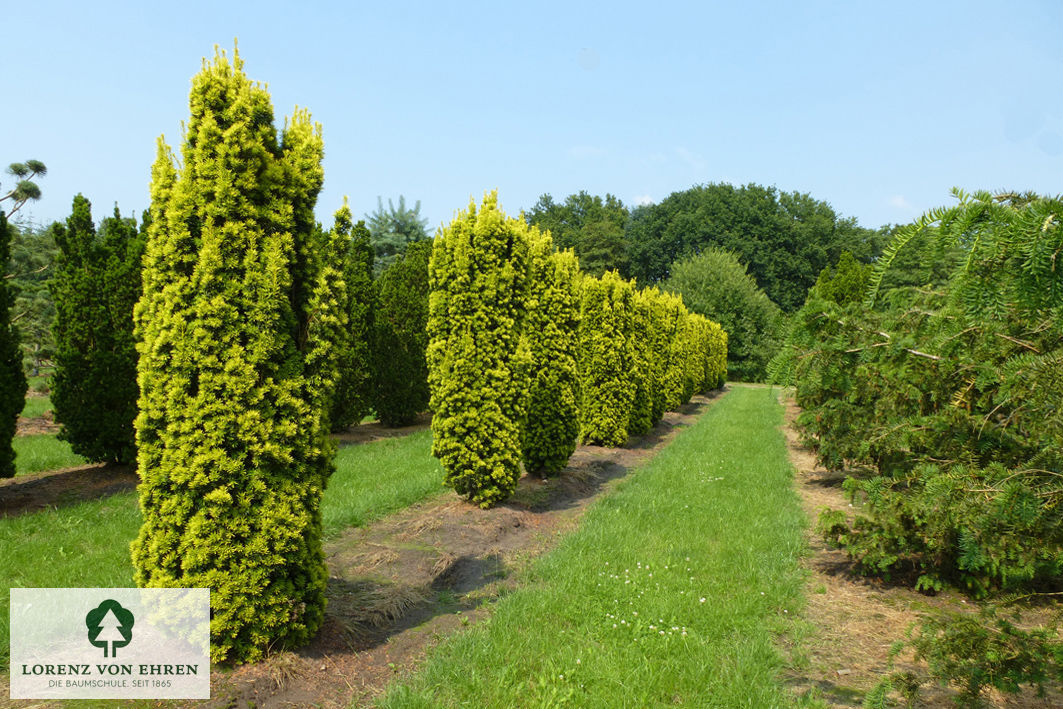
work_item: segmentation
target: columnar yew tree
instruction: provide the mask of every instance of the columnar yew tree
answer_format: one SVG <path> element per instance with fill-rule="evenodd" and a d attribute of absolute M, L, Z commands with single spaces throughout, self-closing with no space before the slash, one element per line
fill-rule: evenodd
<path fill-rule="evenodd" d="M 635 365 L 632 353 L 633 303 L 634 287 L 611 270 L 598 279 L 586 277 L 582 284 L 579 337 L 580 401 L 580 436 L 582 441 L 609 446 L 622 446 L 627 442 L 629 421 L 636 394 L 636 383 L 632 371 Z"/>
<path fill-rule="evenodd" d="M 152 223 L 148 231 L 143 278 L 144 294 L 134 311 L 139 353 L 140 412 L 136 424 L 143 526 L 132 548 L 137 584 L 149 587 L 208 587 L 212 590 L 211 648 L 214 661 L 238 662 L 259 659 L 267 649 L 306 641 L 322 623 L 327 575 L 322 553 L 320 499 L 332 466 L 327 413 L 336 376 L 335 349 L 345 323 L 342 260 L 347 245 L 339 230 L 316 230 L 312 210 L 323 179 L 321 133 L 306 111 L 297 110 L 278 140 L 268 91 L 247 79 L 237 54 L 231 62 L 221 53 L 194 78 L 180 170 L 162 139 L 152 173 Z"/>
<path fill-rule="evenodd" d="M 528 354 L 521 346 L 528 284 L 528 227 L 521 221 L 510 219 L 498 208 L 497 193 L 486 194 L 479 211 L 474 202 L 435 237 L 429 270 L 428 364 L 433 414 L 433 452 L 443 465 L 448 485 L 482 507 L 488 507 L 511 495 L 520 476 L 521 438 L 525 408 L 525 382 Z"/>
<path fill-rule="evenodd" d="M 15 473 L 15 453 L 12 446 L 18 416 L 24 406 L 27 383 L 23 368 L 17 333 L 10 321 L 10 310 L 13 300 L 6 279 L 0 279 L 0 478 L 13 477 Z M 12 231 L 9 227 L 4 211 L 0 209 L 0 265 L 6 270 L 9 260 Z"/>
<path fill-rule="evenodd" d="M 345 204 L 336 217 L 337 237 L 345 241 L 347 248 L 344 270 L 347 298 L 346 303 L 348 326 L 338 354 L 339 373 L 330 415 L 330 423 L 334 431 L 343 429 L 362 420 L 372 409 L 372 376 L 370 362 L 370 343 L 372 336 L 374 314 L 373 251 L 368 230 L 362 220 L 352 227 L 349 207 Z"/>
<path fill-rule="evenodd" d="M 432 241 L 418 241 L 410 244 L 382 274 L 376 284 L 376 304 L 372 351 L 374 408 L 382 424 L 392 427 L 408 425 L 429 406 L 428 368 L 426 363 L 428 306 L 428 272 Z"/>
<path fill-rule="evenodd" d="M 98 234 L 93 223 L 90 202 L 80 194 L 74 198 L 72 212 L 65 224 L 54 224 L 52 231 L 59 252 L 51 288 L 56 310 L 53 328 L 56 346 L 51 398 L 57 420 L 62 426 L 59 437 L 70 442 L 72 450 L 90 460 L 130 463 L 135 459 L 134 423 L 137 411 L 136 355 L 133 333 L 133 308 L 141 294 L 141 263 L 144 245 L 133 219 L 121 217 L 116 205 L 114 215 L 102 221 Z"/>
<path fill-rule="evenodd" d="M 531 369 L 528 381 L 528 409 L 523 441 L 523 457 L 527 471 L 545 476 L 562 470 L 575 449 L 578 432 L 578 378 L 575 360 L 579 319 L 578 263 L 572 251 L 555 252 L 550 234 L 532 226 L 529 231 L 531 261 L 528 317 L 525 326 L 531 361 Z"/>

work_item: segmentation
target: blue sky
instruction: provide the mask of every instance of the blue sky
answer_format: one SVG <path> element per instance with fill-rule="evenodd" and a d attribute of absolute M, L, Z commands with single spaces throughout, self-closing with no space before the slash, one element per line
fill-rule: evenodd
<path fill-rule="evenodd" d="M 672 192 L 706 182 L 756 183 L 809 193 L 866 226 L 908 221 L 930 207 L 948 203 L 950 187 L 1063 192 L 1063 45 L 1056 36 L 1063 23 L 1063 0 L 936 2 L 804 2 L 429 3 L 335 2 L 175 3 L 162 10 L 147 2 L 37 2 L 6 12 L 2 56 L 5 110 L 0 118 L 0 164 L 34 157 L 48 164 L 41 201 L 22 210 L 41 223 L 66 217 L 75 192 L 89 196 L 98 220 L 117 202 L 124 213 L 147 208 L 149 174 L 157 135 L 178 146 L 191 78 L 216 44 L 226 49 L 237 38 L 248 76 L 269 84 L 278 120 L 305 105 L 324 126 L 326 181 L 317 214 L 325 222 L 347 194 L 357 215 L 375 209 L 377 197 L 418 200 L 433 229 L 486 190 L 498 187 L 503 208 L 514 215 L 548 191 L 558 199 L 578 190 L 614 194 L 628 204 L 661 200 Z"/>

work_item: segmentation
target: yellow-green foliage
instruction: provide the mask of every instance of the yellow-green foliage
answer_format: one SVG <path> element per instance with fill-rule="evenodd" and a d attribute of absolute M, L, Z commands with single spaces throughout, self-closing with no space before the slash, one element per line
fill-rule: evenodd
<path fill-rule="evenodd" d="M 635 365 L 631 342 L 634 314 L 634 286 L 611 270 L 600 278 L 584 277 L 582 285 L 579 337 L 580 409 L 580 437 L 581 441 L 614 447 L 624 445 L 628 437 L 628 426 L 637 391 L 633 369 Z"/>
<path fill-rule="evenodd" d="M 705 369 L 703 390 L 709 390 L 722 387 L 726 381 L 727 371 L 728 334 L 719 324 L 711 320 L 706 319 L 707 327 L 707 336 L 706 340 L 707 346 L 703 359 Z"/>
<path fill-rule="evenodd" d="M 579 429 L 577 401 L 579 385 L 575 360 L 579 319 L 578 262 L 572 250 L 554 252 L 550 232 L 541 232 L 534 226 L 529 229 L 530 254 L 530 278 L 528 312 L 525 329 L 531 360 L 531 370 L 528 380 L 528 409 L 523 441 L 523 458 L 527 471 L 543 475 L 560 472 L 575 449 Z"/>
<path fill-rule="evenodd" d="M 684 403 L 684 384 L 686 376 L 684 342 L 682 335 L 686 311 L 680 296 L 666 292 L 660 294 L 659 301 L 660 315 L 663 332 L 662 337 L 664 344 L 660 350 L 663 362 L 662 369 L 661 388 L 664 410 L 675 410 Z"/>
<path fill-rule="evenodd" d="M 486 194 L 479 211 L 474 202 L 435 237 L 429 267 L 428 366 L 433 416 L 433 453 L 444 466 L 446 483 L 481 507 L 489 507 L 510 496 L 520 476 L 521 436 L 525 415 L 526 380 L 529 356 L 522 340 L 528 285 L 528 228 L 523 221 L 508 218 L 498 208 L 497 193 Z"/>
<path fill-rule="evenodd" d="M 631 374 L 635 383 L 635 394 L 628 423 L 628 434 L 633 435 L 642 435 L 649 432 L 660 418 L 655 416 L 654 400 L 656 393 L 660 391 L 660 370 L 658 353 L 654 349 L 658 339 L 657 333 L 662 327 L 656 320 L 653 304 L 655 291 L 645 289 L 634 293 L 632 312 L 632 329 L 630 339 L 630 350 L 632 358 Z"/>
<path fill-rule="evenodd" d="M 342 232 L 315 230 L 313 208 L 323 180 L 321 131 L 306 111 L 297 111 L 278 140 L 269 93 L 246 78 L 239 57 L 218 56 L 194 78 L 180 169 L 162 139 L 152 173 L 152 206 L 143 271 L 144 293 L 135 310 L 140 396 L 136 426 L 143 526 L 132 548 L 137 585 L 149 587 L 209 587 L 212 592 L 211 648 L 214 661 L 239 662 L 258 659 L 269 649 L 305 642 L 318 630 L 323 618 L 327 577 L 321 546 L 320 498 L 333 465 L 327 415 L 336 376 L 335 347 L 345 325 Z"/>

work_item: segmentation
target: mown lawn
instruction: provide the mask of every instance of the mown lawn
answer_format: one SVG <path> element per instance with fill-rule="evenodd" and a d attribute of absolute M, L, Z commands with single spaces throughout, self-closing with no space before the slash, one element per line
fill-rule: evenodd
<path fill-rule="evenodd" d="M 5 672 L 8 653 L 9 587 L 132 587 L 133 575 L 128 546 L 138 533 L 141 519 L 135 493 L 130 492 L 17 517 L 0 519 L 0 665 Z M 431 433 L 426 431 L 407 436 L 340 448 L 336 458 L 336 469 L 323 499 L 323 521 L 326 537 L 350 526 L 359 526 L 443 490 L 441 469 L 430 453 Z"/>
<path fill-rule="evenodd" d="M 83 465 L 87 464 L 86 460 L 72 451 L 68 442 L 59 440 L 55 434 L 34 434 L 14 437 L 12 444 L 16 454 L 15 466 L 17 475 L 27 474 Z"/>
<path fill-rule="evenodd" d="M 532 567 L 521 589 L 500 600 L 488 621 L 441 644 L 423 669 L 380 700 L 383 707 L 646 707 L 650 706 L 751 707 L 787 706 L 792 700 L 778 679 L 784 662 L 776 650 L 777 635 L 787 632 L 802 602 L 799 557 L 802 552 L 804 517 L 791 483 L 793 477 L 781 431 L 782 409 L 770 390 L 735 388 L 646 465 L 589 510 L 578 530 Z"/>

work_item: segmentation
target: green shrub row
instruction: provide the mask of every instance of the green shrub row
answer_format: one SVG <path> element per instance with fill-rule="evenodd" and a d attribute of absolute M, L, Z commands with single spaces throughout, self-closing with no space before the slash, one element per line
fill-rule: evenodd
<path fill-rule="evenodd" d="M 844 257 L 837 268 L 821 277 L 803 309 L 797 313 L 786 350 L 772 365 L 778 379 L 792 379 L 803 411 L 799 421 L 822 462 L 832 468 L 857 469 L 845 488 L 863 507 L 852 525 L 839 513 L 823 518 L 822 529 L 831 540 L 847 549 L 867 572 L 885 575 L 914 572 L 918 587 L 935 590 L 952 583 L 980 595 L 1055 586 L 1063 582 L 1063 414 L 1063 280 L 1055 256 L 1063 244 L 1060 201 L 1027 195 L 958 195 L 958 206 L 934 211 L 900 231 L 873 270 Z M 894 267 L 906 260 L 905 280 L 920 284 L 890 287 Z"/>
<path fill-rule="evenodd" d="M 686 403 L 694 393 L 722 385 L 726 371 L 726 335 L 717 324 L 686 310 L 680 297 L 652 289 L 640 290 L 613 271 L 596 278 L 580 274 L 575 256 L 569 251 L 555 252 L 550 235 L 506 216 L 498 209 L 496 193 L 491 193 L 478 211 L 474 203 L 436 236 L 430 261 L 428 347 L 435 454 L 442 461 L 448 485 L 485 508 L 507 498 L 515 488 L 523 466 L 530 472 L 546 475 L 563 469 L 578 440 L 610 446 L 624 446 L 630 434 L 648 432 L 667 409 Z"/>
<path fill-rule="evenodd" d="M 633 281 L 624 280 L 615 271 L 606 273 L 599 279 L 585 276 L 582 282 L 581 321 L 579 335 L 579 368 L 581 384 L 580 435 L 582 441 L 608 446 L 623 446 L 629 436 L 645 434 L 660 420 L 665 410 L 673 410 L 688 402 L 694 394 L 722 386 L 726 378 L 726 334 L 719 325 L 686 309 L 680 297 L 651 288 L 639 290 Z"/>

